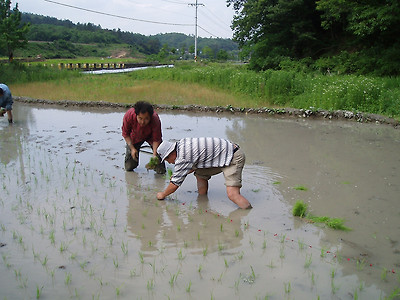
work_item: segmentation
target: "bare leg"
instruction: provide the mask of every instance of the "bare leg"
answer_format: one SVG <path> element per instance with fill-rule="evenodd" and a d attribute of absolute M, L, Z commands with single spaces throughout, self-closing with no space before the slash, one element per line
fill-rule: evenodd
<path fill-rule="evenodd" d="M 7 110 L 8 119 L 9 123 L 12 123 L 13 121 L 12 111 L 11 110 Z"/>
<path fill-rule="evenodd" d="M 245 197 L 240 194 L 240 187 L 232 186 L 227 186 L 226 188 L 228 197 L 231 201 L 238 205 L 240 208 L 245 209 L 252 208 L 251 204 L 249 202 Z"/>
<path fill-rule="evenodd" d="M 197 176 L 196 177 L 197 181 L 198 193 L 200 195 L 206 195 L 208 191 L 208 181 L 204 179 Z"/>

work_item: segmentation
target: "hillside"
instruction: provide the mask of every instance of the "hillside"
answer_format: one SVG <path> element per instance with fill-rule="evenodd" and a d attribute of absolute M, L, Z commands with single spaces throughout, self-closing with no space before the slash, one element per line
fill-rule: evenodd
<path fill-rule="evenodd" d="M 177 33 L 160 34 L 152 36 L 146 36 L 141 34 L 117 30 L 102 29 L 101 26 L 90 23 L 83 24 L 79 23 L 75 24 L 68 20 L 60 20 L 56 18 L 27 13 L 22 13 L 22 23 L 30 23 L 30 30 L 27 36 L 29 42 L 27 48 L 18 51 L 18 56 L 29 57 L 34 57 L 39 54 L 46 58 L 58 58 L 63 57 L 70 58 L 82 56 L 111 56 L 115 52 L 124 53 L 128 56 L 137 56 L 141 54 L 157 56 L 162 52 L 163 56 L 175 55 L 180 58 L 184 57 L 191 58 L 188 54 L 194 52 L 194 36 Z M 238 50 L 238 45 L 230 39 L 198 38 L 198 47 L 200 54 L 202 50 L 206 48 L 209 58 L 215 58 L 220 51 L 228 52 L 231 56 L 236 54 Z"/>

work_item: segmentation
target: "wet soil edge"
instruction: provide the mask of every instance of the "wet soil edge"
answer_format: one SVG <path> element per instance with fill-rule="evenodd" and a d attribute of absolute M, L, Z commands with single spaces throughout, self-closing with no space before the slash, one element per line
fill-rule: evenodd
<path fill-rule="evenodd" d="M 180 106 L 172 105 L 159 105 L 155 104 L 154 107 L 159 110 L 193 111 L 206 112 L 213 112 L 217 113 L 228 112 L 236 114 L 244 113 L 247 114 L 256 114 L 260 115 L 285 117 L 306 118 L 337 120 L 345 120 L 354 121 L 362 123 L 371 123 L 371 122 L 390 125 L 400 130 L 400 122 L 392 118 L 380 115 L 342 110 L 333 111 L 317 109 L 316 110 L 308 109 L 280 108 L 237 108 L 230 105 L 224 107 L 218 106 L 214 107 L 195 105 L 184 105 Z M 81 107 L 106 107 L 125 108 L 127 109 L 133 107 L 133 104 L 125 104 L 102 101 L 83 101 L 61 100 L 57 101 L 31 98 L 27 97 L 13 96 L 14 101 L 34 104 L 51 105 L 56 105 L 66 107 L 74 106 Z"/>

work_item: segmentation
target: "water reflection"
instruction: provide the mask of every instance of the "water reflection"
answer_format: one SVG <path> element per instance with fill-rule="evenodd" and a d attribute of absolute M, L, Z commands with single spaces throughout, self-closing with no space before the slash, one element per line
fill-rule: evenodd
<path fill-rule="evenodd" d="M 209 197 L 205 195 L 197 195 L 195 202 L 183 202 L 168 200 L 155 202 L 155 198 L 151 197 L 157 189 L 162 189 L 165 184 L 165 179 L 158 175 L 148 174 L 142 174 L 134 172 L 126 172 L 125 177 L 129 200 L 127 216 L 128 228 L 134 236 L 141 239 L 141 251 L 148 252 L 162 249 L 163 247 L 184 248 L 190 249 L 192 253 L 200 253 L 206 249 L 210 253 L 217 251 L 228 251 L 240 245 L 243 235 L 241 220 L 248 215 L 249 211 L 237 209 L 225 216 L 211 210 Z"/>
<path fill-rule="evenodd" d="M 240 245 L 244 236 L 240 225 L 249 219 L 252 228 L 275 233 L 287 234 L 319 249 L 338 248 L 351 263 L 342 260 L 343 274 L 354 274 L 358 271 L 356 261 L 363 258 L 377 268 L 362 272 L 361 279 L 367 283 L 375 283 L 384 290 L 393 285 L 381 281 L 381 268 L 398 270 L 400 237 L 398 224 L 399 210 L 398 196 L 400 177 L 400 132 L 388 126 L 370 124 L 284 119 L 268 119 L 256 116 L 222 114 L 214 115 L 199 113 L 160 112 L 165 139 L 179 139 L 184 137 L 217 136 L 238 142 L 245 153 L 247 159 L 243 175 L 243 192 L 255 208 L 250 211 L 237 211 L 235 206 L 227 199 L 222 176 L 211 179 L 208 198 L 198 198 L 194 178 L 187 178 L 172 200 L 161 202 L 155 201 L 156 192 L 165 188 L 166 180 L 144 169 L 145 158 L 136 172 L 127 174 L 119 166 L 123 165 L 124 144 L 120 131 L 124 110 L 40 107 L 40 108 L 18 103 L 14 107 L 16 123 L 12 126 L 1 123 L 0 158 L 3 165 L 14 167 L 13 163 L 19 161 L 22 175 L 26 167 L 21 155 L 24 150 L 23 144 L 42 146 L 62 157 L 66 156 L 71 161 L 78 161 L 90 169 L 97 169 L 125 183 L 129 192 L 127 220 L 129 231 L 141 240 L 141 251 L 151 253 L 163 247 L 187 248 L 194 253 L 199 253 L 208 247 L 208 251 L 219 251 L 220 246 L 228 251 Z M 290 209 L 297 199 L 307 201 L 313 214 L 344 218 L 347 226 L 352 227 L 352 232 L 340 232 L 315 226 L 293 218 Z M 294 190 L 295 185 L 307 186 L 307 191 Z"/>

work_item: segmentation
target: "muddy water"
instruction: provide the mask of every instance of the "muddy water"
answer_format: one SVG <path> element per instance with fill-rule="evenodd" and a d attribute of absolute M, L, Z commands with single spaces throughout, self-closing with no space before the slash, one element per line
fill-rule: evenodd
<path fill-rule="evenodd" d="M 151 156 L 142 152 L 139 169 L 126 173 L 123 169 L 124 143 L 120 131 L 124 111 L 33 106 L 16 102 L 14 109 L 15 124 L 10 127 L 5 119 L 0 121 L 1 194 L 0 199 L 0 237 L 2 260 L 0 267 L 0 297 L 5 298 L 35 298 L 38 292 L 42 298 L 65 297 L 110 299 L 114 298 L 205 298 L 222 299 L 229 298 L 315 299 L 319 296 L 323 299 L 378 299 L 391 294 L 400 284 L 400 208 L 399 203 L 400 131 L 384 125 L 293 119 L 281 119 L 242 115 L 159 112 L 162 122 L 164 139 L 173 140 L 185 137 L 212 136 L 227 138 L 240 144 L 246 154 L 243 193 L 255 207 L 249 211 L 238 210 L 226 197 L 222 174 L 211 178 L 209 195 L 199 198 L 193 176 L 189 176 L 179 190 L 168 200 L 159 203 L 154 194 L 166 186 L 168 179 L 143 168 Z M 343 232 L 308 223 L 291 215 L 292 205 L 299 199 L 306 201 L 312 215 L 344 218 L 351 231 Z"/>

